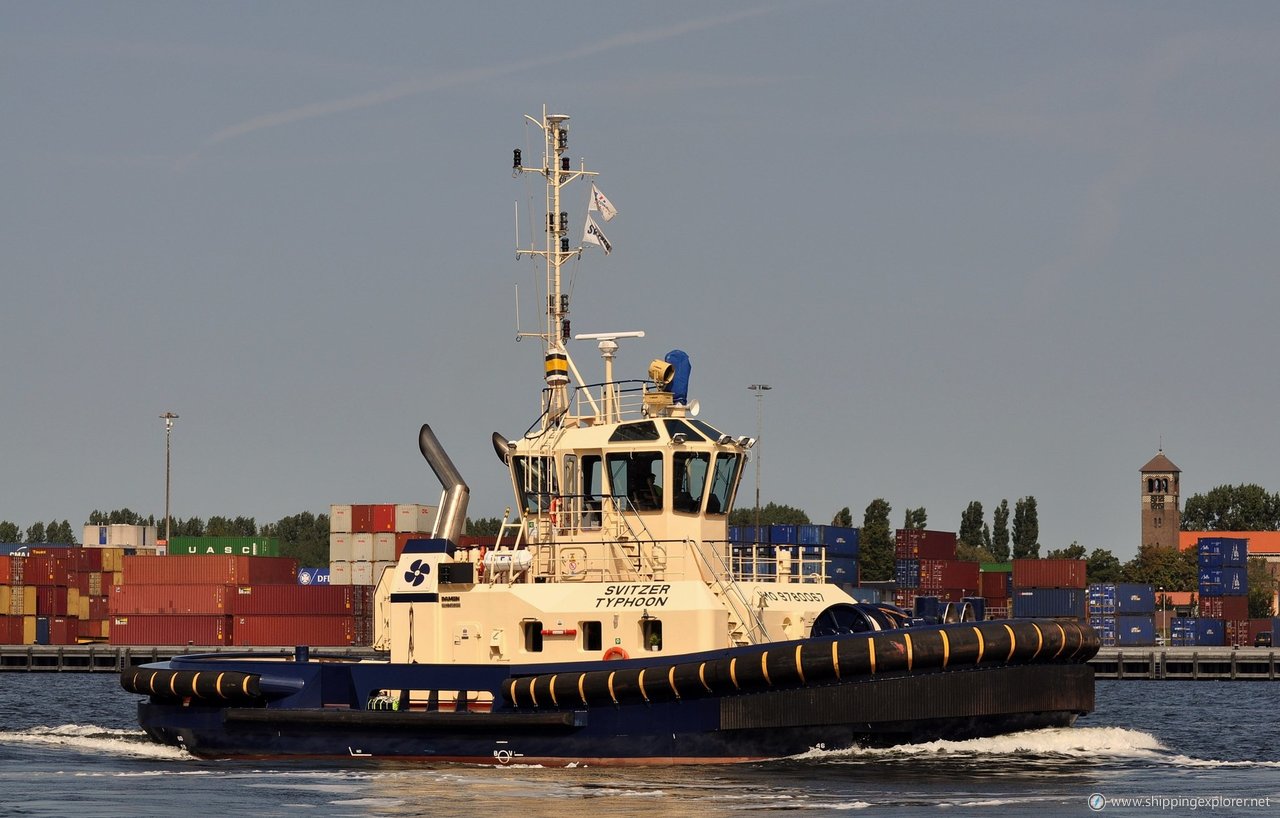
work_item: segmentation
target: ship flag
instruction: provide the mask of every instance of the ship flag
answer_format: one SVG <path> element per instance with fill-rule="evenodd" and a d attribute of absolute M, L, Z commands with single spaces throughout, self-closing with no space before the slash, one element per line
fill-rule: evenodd
<path fill-rule="evenodd" d="M 588 210 L 592 212 L 600 212 L 606 222 L 611 221 L 617 214 L 617 209 L 605 195 L 604 195 L 593 182 L 591 189 L 591 199 L 589 205 Z"/>
<path fill-rule="evenodd" d="M 585 222 L 584 235 L 582 241 L 585 243 L 592 243 L 602 247 L 606 256 L 611 253 L 612 248 L 611 244 L 590 215 L 588 215 Z"/>

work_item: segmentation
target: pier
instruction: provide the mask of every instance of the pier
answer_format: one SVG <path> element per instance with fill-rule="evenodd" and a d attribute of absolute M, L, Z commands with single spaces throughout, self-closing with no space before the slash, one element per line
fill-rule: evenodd
<path fill-rule="evenodd" d="M 237 648 L 188 646 L 121 646 L 101 644 L 87 644 L 70 646 L 0 645 L 0 672 L 96 672 L 117 673 L 130 666 L 168 660 L 173 657 L 188 654 L 225 653 L 240 655 L 250 655 L 263 658 L 294 655 L 295 647 L 241 647 Z M 385 658 L 385 654 L 381 654 L 368 647 L 331 647 L 312 649 L 312 659 L 318 661 L 324 658 L 369 659 Z"/>
<path fill-rule="evenodd" d="M 1217 681 L 1274 681 L 1280 678 L 1280 664 L 1277 660 L 1277 652 L 1269 648 L 1193 647 L 1103 647 L 1090 662 L 1098 679 Z"/>

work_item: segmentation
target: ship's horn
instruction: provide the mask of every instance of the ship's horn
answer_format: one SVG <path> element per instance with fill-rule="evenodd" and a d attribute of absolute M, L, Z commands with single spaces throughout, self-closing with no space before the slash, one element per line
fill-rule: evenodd
<path fill-rule="evenodd" d="M 434 536 L 457 543 L 465 530 L 466 514 L 469 496 L 469 488 L 432 431 L 428 424 L 422 424 L 419 439 L 420 450 L 444 488 Z"/>

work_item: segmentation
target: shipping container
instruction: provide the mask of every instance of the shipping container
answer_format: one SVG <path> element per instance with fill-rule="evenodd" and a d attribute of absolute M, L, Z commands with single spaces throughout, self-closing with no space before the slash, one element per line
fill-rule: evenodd
<path fill-rule="evenodd" d="M 240 646 L 286 646 L 307 645 L 330 646 L 348 646 L 353 643 L 355 632 L 354 616 L 347 615 L 312 616 L 299 615 L 291 616 L 237 616 L 232 619 L 232 632 L 233 644 Z"/>
<path fill-rule="evenodd" d="M 1090 614 L 1097 612 L 1106 614 L 1129 615 L 1153 614 L 1156 609 L 1155 592 L 1153 586 L 1133 583 L 1108 583 L 1104 584 L 1090 584 L 1088 588 Z"/>
<path fill-rule="evenodd" d="M 1247 568 L 1239 566 L 1224 566 L 1222 573 L 1221 593 L 1225 596 L 1247 596 L 1248 590 Z"/>
<path fill-rule="evenodd" d="M 399 557 L 396 553 L 396 535 L 393 533 L 376 533 L 373 535 L 372 554 L 372 560 L 376 562 L 381 561 L 394 561 Z"/>
<path fill-rule="evenodd" d="M 63 586 L 36 586 L 36 615 L 49 617 L 64 616 L 68 613 L 68 589 Z"/>
<path fill-rule="evenodd" d="M 856 586 L 859 580 L 859 570 L 858 559 L 851 557 L 836 557 L 828 559 L 826 574 L 828 581 L 840 586 Z"/>
<path fill-rule="evenodd" d="M 1197 568 L 1201 570 L 1209 569 L 1220 570 L 1224 567 L 1224 556 L 1220 553 L 1214 554 L 1202 554 L 1197 557 Z"/>
<path fill-rule="evenodd" d="M 372 532 L 372 506 L 367 504 L 353 504 L 351 507 L 351 533 Z"/>
<path fill-rule="evenodd" d="M 71 582 L 74 571 L 70 568 L 68 559 L 63 555 L 51 555 L 45 554 L 26 557 L 24 567 L 24 577 L 23 581 L 25 585 L 46 586 L 68 586 Z"/>
<path fill-rule="evenodd" d="M 354 534 L 337 532 L 339 533 L 331 533 L 329 539 L 329 556 L 331 561 L 339 561 L 348 562 L 352 560 L 352 555 L 353 551 L 352 542 Z"/>
<path fill-rule="evenodd" d="M 332 533 L 352 533 L 352 506 L 349 504 L 331 504 L 329 516 L 329 531 Z"/>
<path fill-rule="evenodd" d="M 1195 619 L 1196 645 L 1201 646 L 1225 646 L 1225 624 L 1223 620 L 1206 618 Z"/>
<path fill-rule="evenodd" d="M 1122 646 L 1152 646 L 1156 643 L 1154 619 L 1151 615 L 1140 616 L 1122 615 L 1115 617 L 1117 645 Z"/>
<path fill-rule="evenodd" d="M 1086 598 L 1084 589 L 1064 588 L 1022 588 L 1014 590 L 1012 598 L 1012 616 L 1016 618 L 1037 617 L 1086 619 Z"/>
<path fill-rule="evenodd" d="M 1224 638 L 1226 645 L 1239 647 L 1252 645 L 1249 634 L 1250 630 L 1249 619 L 1233 620 L 1229 619 L 1224 621 Z"/>
<path fill-rule="evenodd" d="M 172 584 L 296 584 L 297 566 L 296 559 L 279 557 L 210 556 L 181 555 L 161 557 L 151 556 L 128 556 L 124 557 L 123 585 L 139 584 L 159 585 Z"/>
<path fill-rule="evenodd" d="M 798 544 L 798 534 L 797 525 L 791 524 L 774 524 L 769 527 L 769 535 L 771 543 L 777 545 L 794 545 Z"/>
<path fill-rule="evenodd" d="M 895 560 L 895 583 L 901 589 L 914 589 L 919 587 L 920 581 L 920 560 Z"/>
<path fill-rule="evenodd" d="M 1206 618 L 1238 620 L 1248 618 L 1248 598 L 1244 596 L 1201 596 L 1199 615 Z"/>
<path fill-rule="evenodd" d="M 1223 551 L 1223 558 L 1224 566 L 1236 566 L 1240 567 L 1247 566 L 1248 558 L 1248 540 L 1243 538 L 1224 538 Z"/>
<path fill-rule="evenodd" d="M 332 561 L 330 565 L 330 585 L 351 585 L 351 563 L 348 561 Z"/>
<path fill-rule="evenodd" d="M 299 585 L 286 586 L 271 585 L 267 586 L 244 586 L 232 588 L 229 611 L 237 616 L 286 615 L 349 615 L 353 613 L 353 596 L 351 586 L 313 585 L 309 586 Z"/>
<path fill-rule="evenodd" d="M 993 572 L 982 570 L 979 576 L 979 595 L 985 598 L 998 597 L 1008 597 L 1012 591 L 1012 575 L 1008 572 Z"/>
<path fill-rule="evenodd" d="M 369 561 L 352 561 L 350 564 L 351 585 L 369 585 L 373 584 L 373 563 Z"/>
<path fill-rule="evenodd" d="M 1177 647 L 1192 646 L 1196 645 L 1196 620 L 1192 618 L 1176 617 L 1171 620 L 1170 631 L 1170 639 L 1171 645 Z"/>
<path fill-rule="evenodd" d="M 436 513 L 436 507 L 420 504 L 396 504 L 395 509 L 395 532 L 431 534 L 434 525 Z"/>
<path fill-rule="evenodd" d="M 0 644 L 11 645 L 27 644 L 24 640 L 24 617 L 4 614 L 0 614 Z"/>
<path fill-rule="evenodd" d="M 172 555 L 267 556 L 280 556 L 280 539 L 272 537 L 187 537 L 172 537 L 168 545 L 167 554 Z"/>
<path fill-rule="evenodd" d="M 371 562 L 373 559 L 373 534 L 366 532 L 360 532 L 352 534 L 352 547 L 351 562 Z M 331 559 L 333 559 L 332 552 Z"/>
<path fill-rule="evenodd" d="M 146 584 L 133 583 L 113 587 L 108 598 L 108 614 L 112 616 L 137 614 L 146 615 L 174 614 L 187 615 L 226 615 L 234 612 L 230 605 L 234 587 L 224 584 Z"/>
<path fill-rule="evenodd" d="M 0 556 L 0 585 L 21 585 L 24 580 L 24 571 L 25 557 L 12 555 Z"/>
<path fill-rule="evenodd" d="M 395 559 L 398 560 L 403 553 L 408 542 L 413 539 L 419 539 L 423 537 L 420 533 L 408 532 L 402 532 L 395 535 L 396 539 L 395 550 Z"/>
<path fill-rule="evenodd" d="M 1198 557 L 1209 556 L 1222 556 L 1222 538 L 1213 537 L 1209 538 L 1202 537 L 1197 539 L 1196 553 Z"/>
<path fill-rule="evenodd" d="M 859 537 L 859 530 L 855 528 L 831 525 L 822 526 L 821 543 L 827 550 L 828 557 L 848 557 L 857 558 L 860 552 Z"/>
<path fill-rule="evenodd" d="M 371 508 L 371 520 L 370 531 L 374 533 L 395 533 L 396 517 L 395 504 L 374 504 Z"/>
<path fill-rule="evenodd" d="M 956 556 L 956 533 L 950 532 L 915 529 L 898 529 L 895 533 L 895 558 L 900 559 L 927 559 L 954 560 Z"/>
<path fill-rule="evenodd" d="M 184 645 L 213 646 L 234 644 L 230 641 L 230 618 L 222 615 L 145 615 L 135 614 L 110 617 L 110 643 L 116 645 L 159 645 L 163 646 Z"/>
<path fill-rule="evenodd" d="M 1086 585 L 1086 561 L 1069 559 L 1014 559 L 1013 564 L 1013 585 L 1015 589 L 1043 588 L 1085 589 Z"/>

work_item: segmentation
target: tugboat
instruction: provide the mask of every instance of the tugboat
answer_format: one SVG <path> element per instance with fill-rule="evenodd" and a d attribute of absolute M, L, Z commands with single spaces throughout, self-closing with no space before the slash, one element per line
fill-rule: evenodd
<path fill-rule="evenodd" d="M 1094 673 L 1087 663 L 1100 646 L 1096 632 L 1078 622 L 1028 619 L 917 624 L 895 606 L 862 604 L 829 580 L 821 547 L 763 546 L 730 540 L 728 518 L 755 439 L 722 432 L 688 397 L 690 359 L 678 349 L 651 363 L 639 378 L 614 380 L 619 341 L 643 335 L 637 331 L 571 335 L 560 268 L 592 244 L 611 249 L 590 211 L 576 247 L 561 196 L 570 183 L 591 180 L 590 209 L 607 221 L 617 212 L 584 167 L 573 168 L 567 154 L 569 116 L 544 113 L 535 123 L 545 138 L 540 167 L 526 167 L 515 150 L 513 174 L 532 173 L 546 178 L 545 246 L 516 251 L 546 260 L 547 311 L 538 336 L 545 345 L 545 382 L 535 423 L 512 441 L 495 432 L 491 444 L 510 477 L 516 505 L 486 548 L 461 547 L 470 491 L 428 424 L 419 430 L 419 448 L 444 488 L 433 536 L 411 541 L 377 587 L 381 626 L 375 643 L 390 653 L 378 662 L 326 658 L 300 645 L 292 656 L 267 659 L 229 654 L 184 656 L 123 671 L 122 687 L 139 695 L 139 723 L 152 739 L 204 757 L 395 759 L 494 764 L 616 764 L 727 763 L 779 758 L 807 751 L 977 737 L 1035 728 L 1068 726 L 1094 706 Z M 575 340 L 594 341 L 603 362 L 603 381 L 585 384 L 568 352 Z"/>

